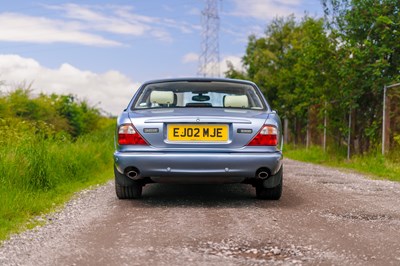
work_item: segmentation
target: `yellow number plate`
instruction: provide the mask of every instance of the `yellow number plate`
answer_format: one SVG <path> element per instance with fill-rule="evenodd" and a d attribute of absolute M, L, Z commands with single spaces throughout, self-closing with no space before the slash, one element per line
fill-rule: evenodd
<path fill-rule="evenodd" d="M 168 140 L 171 141 L 207 142 L 224 142 L 228 141 L 228 125 L 185 125 L 170 124 L 168 127 Z"/>

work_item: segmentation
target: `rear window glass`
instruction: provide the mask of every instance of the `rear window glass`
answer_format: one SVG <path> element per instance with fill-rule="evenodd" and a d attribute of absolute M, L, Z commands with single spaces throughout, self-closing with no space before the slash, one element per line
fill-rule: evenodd
<path fill-rule="evenodd" d="M 149 84 L 143 88 L 132 105 L 132 109 L 165 108 L 187 108 L 198 107 L 221 108 L 259 109 L 265 109 L 263 102 L 260 98 L 259 92 L 252 86 L 247 84 L 226 82 L 195 82 L 179 81 L 177 82 L 162 82 Z"/>

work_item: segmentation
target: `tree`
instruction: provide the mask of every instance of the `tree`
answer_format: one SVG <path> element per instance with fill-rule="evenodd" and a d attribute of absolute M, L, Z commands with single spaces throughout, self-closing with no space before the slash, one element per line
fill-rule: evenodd
<path fill-rule="evenodd" d="M 318 105 L 317 114 L 324 114 L 324 104 L 330 96 L 336 95 L 332 92 L 330 80 L 333 69 L 332 65 L 335 49 L 325 31 L 323 20 L 306 17 L 298 23 L 292 15 L 287 18 L 275 18 L 267 27 L 264 37 L 258 38 L 250 36 L 249 41 L 243 61 L 246 71 L 245 76 L 257 83 L 274 107 L 286 118 L 292 121 L 291 131 L 295 132 L 296 142 L 305 141 L 306 131 L 311 107 Z M 232 69 L 228 74 L 236 74 Z"/>
<path fill-rule="evenodd" d="M 398 42 L 400 35 L 400 2 L 396 0 L 324 0 L 325 15 L 328 20 L 328 25 L 340 44 L 338 51 L 341 63 L 338 67 L 341 88 L 343 96 L 342 107 L 352 110 L 354 121 L 353 147 L 356 151 L 363 152 L 369 150 L 371 145 L 379 143 L 380 125 L 382 105 L 382 89 L 384 85 L 400 81 L 400 42 Z"/>
<path fill-rule="evenodd" d="M 87 133 L 97 128 L 100 116 L 100 111 L 94 107 L 90 107 L 86 101 L 80 101 L 72 95 L 63 95 L 59 96 L 55 96 L 56 106 L 59 113 L 62 117 L 66 118 L 71 128 L 70 133 L 74 137 Z"/>
<path fill-rule="evenodd" d="M 61 95 L 51 94 L 53 95 L 40 94 L 34 98 L 31 89 L 21 87 L 7 94 L 0 96 L 0 122 L 4 122 L 4 124 L 25 123 L 31 127 L 30 131 L 40 133 L 46 135 L 50 135 L 55 133 L 64 132 L 73 137 L 77 137 L 99 128 L 101 116 L 100 110 L 95 107 L 90 106 L 86 101 L 78 100 L 75 96 L 69 95 Z"/>

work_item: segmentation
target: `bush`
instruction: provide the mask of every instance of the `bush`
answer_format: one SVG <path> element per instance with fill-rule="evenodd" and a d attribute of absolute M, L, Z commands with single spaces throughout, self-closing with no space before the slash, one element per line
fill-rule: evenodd
<path fill-rule="evenodd" d="M 0 233 L 0 240 L 5 238 L 9 233 L 17 231 L 32 217 L 51 210 L 56 206 L 68 200 L 73 193 L 90 185 L 104 182 L 112 177 L 112 171 L 113 137 L 115 125 L 113 120 L 101 116 L 99 110 L 69 95 L 54 95 L 48 96 L 42 94 L 35 98 L 31 96 L 31 90 L 18 89 L 8 94 L 0 96 Z"/>

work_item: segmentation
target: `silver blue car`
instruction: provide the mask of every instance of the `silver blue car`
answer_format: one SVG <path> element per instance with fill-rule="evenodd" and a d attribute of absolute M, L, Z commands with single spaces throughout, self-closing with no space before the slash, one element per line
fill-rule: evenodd
<path fill-rule="evenodd" d="M 119 199 L 133 199 L 141 197 L 143 187 L 150 183 L 215 184 L 240 183 L 254 185 L 257 198 L 264 199 L 277 200 L 281 197 L 283 177 L 282 152 L 282 128 L 280 119 L 276 112 L 272 110 L 260 90 L 253 82 L 241 80 L 206 78 L 181 78 L 150 81 L 143 84 L 132 98 L 128 106 L 118 118 L 115 137 L 114 169 L 116 194 Z"/>

